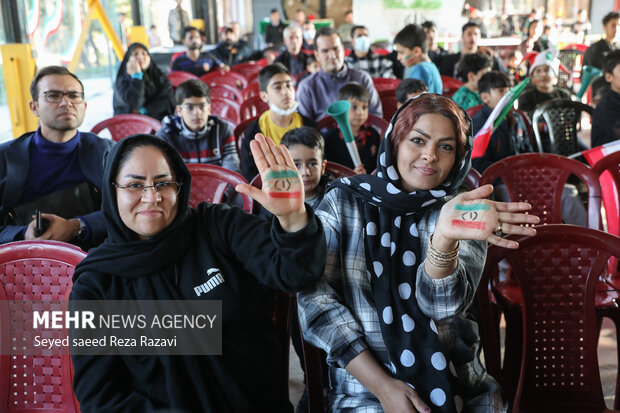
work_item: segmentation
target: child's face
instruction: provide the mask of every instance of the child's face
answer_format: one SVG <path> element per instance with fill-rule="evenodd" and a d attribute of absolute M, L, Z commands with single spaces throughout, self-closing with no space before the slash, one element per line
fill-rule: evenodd
<path fill-rule="evenodd" d="M 532 80 L 537 88 L 547 89 L 553 86 L 553 84 L 556 78 L 554 73 L 550 66 L 546 65 L 542 65 L 535 68 L 532 73 Z"/>
<path fill-rule="evenodd" d="M 412 62 L 415 61 L 417 49 L 422 50 L 419 48 L 415 47 L 412 49 L 405 47 L 400 44 L 395 44 L 395 49 L 397 53 L 397 58 L 403 66 L 408 67 L 413 65 Z"/>
<path fill-rule="evenodd" d="M 475 89 L 473 90 L 477 90 L 477 88 L 478 82 L 483 75 L 491 70 L 491 68 L 490 67 L 486 67 L 476 72 L 478 73 L 474 74 L 471 72 L 468 73 L 468 79 L 471 84 Z M 469 75 L 472 74 L 472 76 Z"/>
<path fill-rule="evenodd" d="M 318 189 L 317 186 L 325 170 L 326 161 L 323 158 L 320 149 L 316 148 L 311 148 L 301 144 L 297 144 L 287 147 L 302 179 L 306 199 L 316 195 Z"/>
<path fill-rule="evenodd" d="M 611 89 L 615 92 L 620 94 L 620 64 L 617 64 L 614 68 L 613 72 L 604 74 L 605 78 L 605 79 L 610 85 Z"/>
<path fill-rule="evenodd" d="M 367 102 L 363 102 L 357 99 L 353 98 L 347 100 L 350 102 L 349 119 L 352 128 L 358 129 L 367 121 L 368 117 L 369 103 Z"/>
<path fill-rule="evenodd" d="M 410 99 L 418 96 L 424 92 L 419 91 L 421 92 L 416 92 L 408 93 L 406 98 L 405 102 L 402 102 L 402 103 L 397 101 L 397 109 L 401 107 L 404 103 Z"/>
<path fill-rule="evenodd" d="M 205 126 L 210 114 L 210 104 L 206 97 L 191 97 L 185 99 L 182 104 L 177 106 L 176 111 L 179 116 L 181 116 L 186 126 L 193 132 L 201 131 Z"/>
<path fill-rule="evenodd" d="M 484 92 L 480 93 L 481 100 L 490 108 L 493 109 L 498 103 L 504 95 L 508 93 L 510 87 L 503 87 L 499 88 L 491 88 L 489 92 Z"/>
<path fill-rule="evenodd" d="M 311 74 L 313 74 L 319 71 L 320 69 L 320 65 L 317 61 L 313 61 L 307 65 L 306 70 Z"/>
<path fill-rule="evenodd" d="M 273 76 L 268 83 L 265 92 L 260 91 L 260 96 L 265 102 L 270 103 L 283 110 L 287 110 L 293 107 L 295 103 L 295 91 L 293 85 L 292 79 L 288 74 L 280 73 Z"/>

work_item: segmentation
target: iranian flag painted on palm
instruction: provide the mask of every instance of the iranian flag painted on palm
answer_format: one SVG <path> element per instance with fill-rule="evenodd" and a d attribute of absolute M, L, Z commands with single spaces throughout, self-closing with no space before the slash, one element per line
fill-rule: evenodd
<path fill-rule="evenodd" d="M 478 132 L 474 138 L 473 143 L 472 159 L 482 157 L 486 152 L 492 133 L 503 120 L 507 114 L 513 107 L 514 102 L 522 92 L 527 84 L 529 83 L 530 79 L 526 78 L 502 97 L 491 113 L 489 117 L 483 126 Z"/>

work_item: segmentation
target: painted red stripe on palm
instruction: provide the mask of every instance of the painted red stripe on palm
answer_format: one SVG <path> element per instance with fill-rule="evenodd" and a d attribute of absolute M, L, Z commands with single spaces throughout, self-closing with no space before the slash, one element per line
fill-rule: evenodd
<path fill-rule="evenodd" d="M 276 198 L 298 198 L 301 196 L 301 192 L 270 192 L 267 194 L 271 197 Z"/>
<path fill-rule="evenodd" d="M 484 230 L 486 226 L 484 222 L 468 221 L 453 219 L 452 221 L 452 225 L 455 226 L 459 227 L 468 228 L 479 229 Z"/>

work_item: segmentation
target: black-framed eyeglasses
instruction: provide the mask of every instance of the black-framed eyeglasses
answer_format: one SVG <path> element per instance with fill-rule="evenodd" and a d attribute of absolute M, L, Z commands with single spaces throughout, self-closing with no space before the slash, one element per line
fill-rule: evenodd
<path fill-rule="evenodd" d="M 72 91 L 66 92 L 54 90 L 47 91 L 41 92 L 39 96 L 43 95 L 45 100 L 50 103 L 60 103 L 66 95 L 71 103 L 80 103 L 84 102 L 84 93 L 80 92 Z"/>
<path fill-rule="evenodd" d="M 126 190 L 129 193 L 138 197 L 142 197 L 146 192 L 148 188 L 153 188 L 155 192 L 159 194 L 163 197 L 170 197 L 179 194 L 182 184 L 181 182 L 171 181 L 161 181 L 153 185 L 144 185 L 143 183 L 135 182 L 130 183 L 126 185 L 119 185 L 113 181 L 111 184 L 117 188 Z"/>

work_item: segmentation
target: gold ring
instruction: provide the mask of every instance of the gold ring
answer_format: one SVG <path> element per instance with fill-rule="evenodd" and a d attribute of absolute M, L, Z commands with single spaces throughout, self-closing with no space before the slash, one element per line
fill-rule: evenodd
<path fill-rule="evenodd" d="M 500 222 L 498 222 L 498 224 L 494 231 L 497 236 L 501 237 L 501 236 L 503 233 L 503 224 Z"/>

